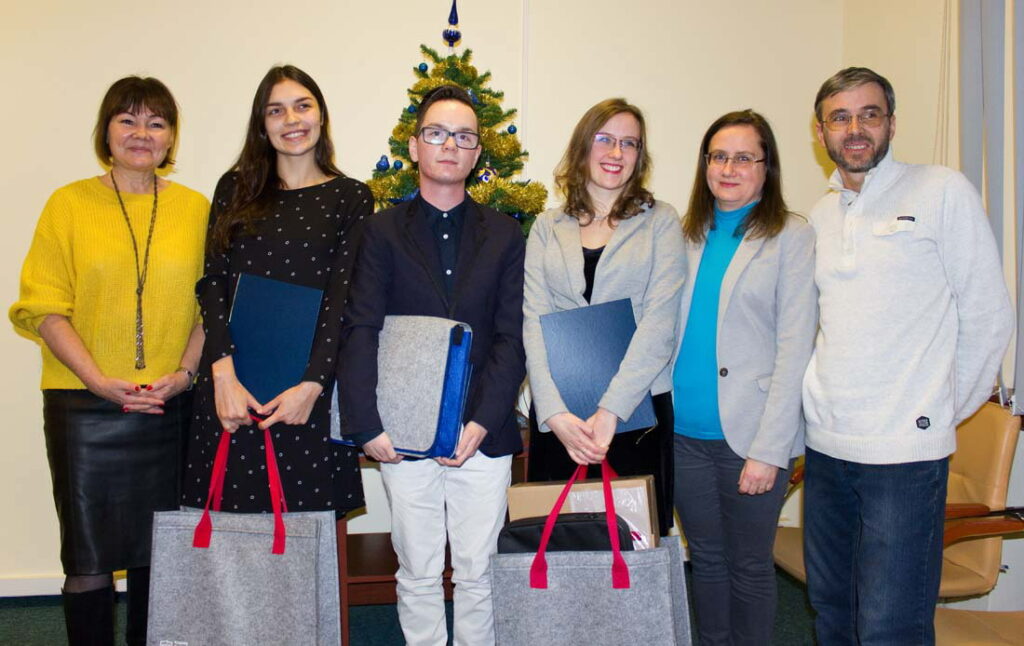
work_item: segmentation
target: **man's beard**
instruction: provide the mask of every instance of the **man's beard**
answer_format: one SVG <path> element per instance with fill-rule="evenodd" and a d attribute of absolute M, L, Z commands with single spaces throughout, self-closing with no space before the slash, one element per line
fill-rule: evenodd
<path fill-rule="evenodd" d="M 866 173 L 878 165 L 888 152 L 890 144 L 889 128 L 878 135 L 880 143 L 876 146 L 874 140 L 863 135 L 850 135 L 837 142 L 828 141 L 826 146 L 829 156 L 838 167 L 847 172 L 854 173 Z M 871 158 L 864 162 L 859 164 L 854 163 L 845 158 L 843 154 L 845 145 L 851 142 L 864 142 L 874 147 L 875 151 Z"/>

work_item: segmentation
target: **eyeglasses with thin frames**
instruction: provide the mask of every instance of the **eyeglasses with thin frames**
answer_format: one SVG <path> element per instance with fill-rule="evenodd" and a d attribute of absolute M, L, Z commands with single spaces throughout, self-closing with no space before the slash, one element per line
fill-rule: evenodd
<path fill-rule="evenodd" d="M 617 147 L 624 153 L 630 152 L 633 153 L 637 152 L 642 148 L 642 143 L 639 139 L 631 137 L 618 138 L 608 133 L 599 132 L 594 135 L 594 147 L 603 150 L 611 150 Z"/>
<path fill-rule="evenodd" d="M 731 156 L 719 151 L 713 151 L 704 155 L 707 165 L 717 167 L 723 167 L 732 162 L 733 167 L 739 169 L 747 169 L 758 163 L 766 162 L 765 158 L 757 159 L 750 153 L 741 153 Z"/>
<path fill-rule="evenodd" d="M 425 126 L 420 129 L 419 134 L 425 143 L 433 145 L 443 145 L 449 137 L 453 138 L 456 146 L 462 149 L 476 149 L 480 143 L 480 136 L 477 132 L 465 131 L 453 132 L 445 129 L 433 126 Z"/>
<path fill-rule="evenodd" d="M 891 116 L 891 113 L 886 113 L 878 109 L 866 109 L 855 115 L 848 112 L 842 111 L 835 112 L 831 114 L 824 120 L 823 125 L 831 131 L 841 131 L 849 128 L 855 120 L 861 127 L 870 128 L 874 128 L 880 126 L 885 119 Z"/>

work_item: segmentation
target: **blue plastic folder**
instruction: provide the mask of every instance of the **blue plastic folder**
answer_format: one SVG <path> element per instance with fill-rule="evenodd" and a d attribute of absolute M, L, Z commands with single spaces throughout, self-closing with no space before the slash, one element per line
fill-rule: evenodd
<path fill-rule="evenodd" d="M 444 376 L 444 384 L 442 392 L 435 439 L 430 449 L 423 457 L 441 457 L 454 458 L 462 428 L 462 418 L 468 392 L 472 368 L 470 361 L 470 353 L 472 338 L 472 332 L 468 325 L 455 324 L 451 330 Z M 415 450 L 405 447 L 397 447 L 395 451 L 400 451 L 408 455 L 416 455 Z"/>
<path fill-rule="evenodd" d="M 596 411 L 600 400 L 617 372 L 637 328 L 630 299 L 620 299 L 615 301 L 541 315 L 540 322 L 551 376 L 570 412 L 584 420 Z M 657 424 L 649 391 L 628 420 L 618 423 L 617 433 L 653 427 Z"/>
<path fill-rule="evenodd" d="M 308 364 L 323 294 L 322 290 L 253 275 L 242 272 L 238 281 L 229 318 L 229 328 L 235 348 L 233 357 L 234 369 L 239 380 L 260 403 L 266 403 L 285 390 L 300 383 Z"/>

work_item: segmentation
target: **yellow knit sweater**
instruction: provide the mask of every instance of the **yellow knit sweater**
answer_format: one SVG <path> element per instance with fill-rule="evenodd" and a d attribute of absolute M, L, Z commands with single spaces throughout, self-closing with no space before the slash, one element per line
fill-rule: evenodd
<path fill-rule="evenodd" d="M 83 389 L 83 382 L 51 353 L 39 337 L 38 326 L 48 314 L 66 315 L 104 375 L 146 384 L 177 369 L 191 331 L 198 320 L 198 309 L 193 287 L 202 274 L 204 243 L 209 204 L 203 195 L 175 183 L 160 191 L 143 300 L 143 316 L 146 369 L 135 370 L 136 274 L 131 239 L 114 191 L 93 177 L 61 187 L 51 196 L 42 213 L 21 274 L 20 299 L 10 308 L 9 316 L 17 331 L 41 344 L 43 360 L 42 389 Z M 121 193 L 138 243 L 140 266 L 143 261 L 152 208 L 153 195 Z"/>

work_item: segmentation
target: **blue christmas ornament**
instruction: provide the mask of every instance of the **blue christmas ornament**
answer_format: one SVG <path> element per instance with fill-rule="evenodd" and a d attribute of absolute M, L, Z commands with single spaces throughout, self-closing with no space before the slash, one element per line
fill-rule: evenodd
<path fill-rule="evenodd" d="M 517 212 L 511 214 L 513 218 L 517 220 L 517 221 L 521 221 L 523 217 L 522 213 Z"/>
<path fill-rule="evenodd" d="M 415 114 L 417 111 L 417 107 L 414 105 L 410 104 L 407 109 L 407 112 L 411 114 Z"/>
<path fill-rule="evenodd" d="M 507 132 L 510 134 L 516 134 L 517 130 L 517 128 L 514 124 L 510 124 L 507 128 Z"/>
<path fill-rule="evenodd" d="M 488 164 L 486 164 L 477 172 L 476 177 L 479 182 L 488 183 L 499 176 L 496 170 Z"/>
<path fill-rule="evenodd" d="M 428 65 L 424 62 L 425 63 L 420 63 L 418 66 L 419 71 L 425 73 L 426 73 L 428 69 Z"/>
<path fill-rule="evenodd" d="M 401 170 L 403 167 L 403 162 L 400 160 L 395 160 L 392 165 L 393 169 L 397 171 L 397 170 Z"/>
<path fill-rule="evenodd" d="M 382 155 L 378 161 L 375 166 L 376 170 L 382 172 L 387 171 L 390 165 L 388 159 L 386 155 Z"/>
<path fill-rule="evenodd" d="M 442 33 L 443 38 L 451 49 L 458 43 L 461 38 L 461 33 L 458 28 L 458 15 L 457 11 L 456 0 L 453 0 L 450 14 L 448 20 L 449 28 L 446 28 Z"/>
<path fill-rule="evenodd" d="M 477 97 L 473 91 L 472 89 L 467 89 L 467 93 L 471 99 L 473 104 L 477 105 L 480 103 Z"/>

